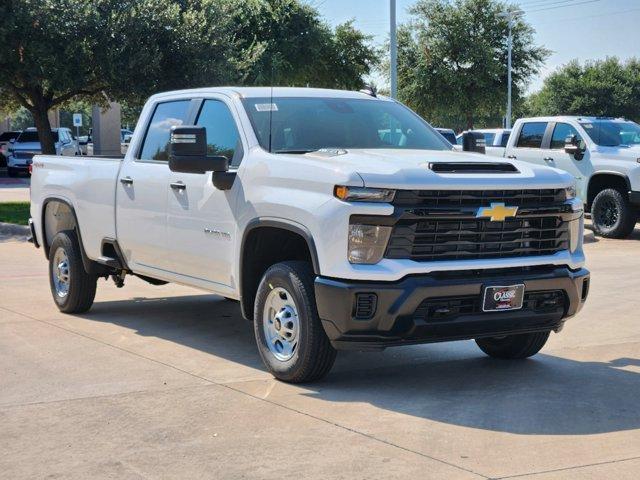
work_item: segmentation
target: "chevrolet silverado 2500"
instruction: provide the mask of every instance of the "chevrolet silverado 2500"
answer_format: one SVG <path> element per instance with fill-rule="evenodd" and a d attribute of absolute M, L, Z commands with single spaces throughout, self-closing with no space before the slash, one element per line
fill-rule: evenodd
<path fill-rule="evenodd" d="M 558 168 L 568 172 L 575 178 L 578 197 L 583 201 L 586 210 L 590 211 L 595 232 L 605 237 L 616 238 L 626 238 L 633 232 L 640 215 L 640 124 L 620 118 L 560 116 L 554 117 L 523 118 L 516 121 L 504 155 L 508 158 Z"/>
<path fill-rule="evenodd" d="M 239 301 L 243 317 L 252 320 L 259 352 L 267 368 L 278 378 L 292 383 L 317 379 L 329 372 L 339 348 L 373 349 L 406 344 L 471 339 L 489 356 L 514 359 L 535 355 L 553 331 L 560 332 L 566 319 L 577 314 L 587 297 L 589 280 L 582 248 L 583 208 L 569 174 L 547 167 L 456 151 L 419 116 L 392 99 L 361 93 L 314 89 L 276 88 L 210 88 L 158 94 L 147 100 L 125 158 L 38 156 L 34 159 L 31 192 L 31 225 L 35 246 L 41 245 L 48 260 L 52 295 L 61 312 L 84 312 L 92 306 L 98 277 L 111 277 L 121 287 L 126 275 L 135 275 L 155 285 L 170 282 L 193 286 Z"/>

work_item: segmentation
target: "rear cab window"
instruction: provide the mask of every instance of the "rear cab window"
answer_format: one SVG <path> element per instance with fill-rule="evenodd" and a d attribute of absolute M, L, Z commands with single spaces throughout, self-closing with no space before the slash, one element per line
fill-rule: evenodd
<path fill-rule="evenodd" d="M 522 125 L 516 145 L 517 148 L 541 148 L 548 122 L 527 122 Z"/>

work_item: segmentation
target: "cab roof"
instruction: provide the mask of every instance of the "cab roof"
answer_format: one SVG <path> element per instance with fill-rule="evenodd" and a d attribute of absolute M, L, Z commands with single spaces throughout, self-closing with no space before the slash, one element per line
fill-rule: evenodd
<path fill-rule="evenodd" d="M 154 95 L 150 98 L 161 98 L 170 96 L 186 94 L 197 95 L 202 95 L 218 93 L 241 98 L 264 98 L 273 96 L 274 98 L 289 97 L 331 98 L 362 99 L 392 101 L 392 99 L 381 95 L 373 96 L 365 92 L 331 89 L 292 87 L 206 87 L 208 88 L 189 89 L 164 92 Z"/>

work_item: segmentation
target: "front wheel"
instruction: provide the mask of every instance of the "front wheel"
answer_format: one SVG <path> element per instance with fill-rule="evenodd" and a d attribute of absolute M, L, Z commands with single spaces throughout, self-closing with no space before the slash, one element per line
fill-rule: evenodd
<path fill-rule="evenodd" d="M 637 219 L 638 212 L 629 201 L 626 194 L 616 189 L 611 188 L 600 191 L 595 198 L 591 209 L 593 225 L 595 232 L 603 237 L 620 239 L 628 237 L 634 230 Z"/>
<path fill-rule="evenodd" d="M 325 376 L 332 368 L 337 352 L 331 345 L 318 317 L 314 293 L 313 273 L 309 265 L 304 262 L 291 261 L 275 264 L 268 269 L 261 280 L 256 296 L 254 312 L 254 331 L 259 352 L 265 365 L 276 378 L 291 383 L 299 383 L 317 380 Z"/>
<path fill-rule="evenodd" d="M 509 335 L 502 337 L 492 337 L 476 339 L 476 343 L 483 352 L 488 355 L 495 358 L 510 359 L 523 359 L 537 354 L 545 344 L 551 332 L 537 332 L 535 333 Z"/>
<path fill-rule="evenodd" d="M 53 298 L 59 310 L 65 313 L 81 313 L 90 309 L 95 297 L 97 282 L 97 277 L 89 274 L 85 271 L 80 251 L 80 247 L 77 236 L 74 231 L 68 230 L 57 233 L 52 242 L 49 252 L 49 267 L 50 285 Z"/>

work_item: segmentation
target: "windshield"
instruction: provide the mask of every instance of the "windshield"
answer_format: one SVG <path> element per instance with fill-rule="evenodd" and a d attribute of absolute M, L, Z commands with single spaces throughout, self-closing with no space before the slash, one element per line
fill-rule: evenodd
<path fill-rule="evenodd" d="M 581 122 L 581 124 L 593 142 L 600 146 L 619 146 L 636 145 L 640 144 L 640 126 L 634 122 L 628 121 L 598 120 L 590 122 Z"/>
<path fill-rule="evenodd" d="M 398 149 L 448 150 L 452 147 L 419 117 L 401 105 L 387 101 L 363 99 L 278 97 L 273 99 L 267 98 L 247 98 L 242 100 L 262 148 L 275 153 L 303 153 L 320 149 L 360 148 L 377 149 L 391 148 Z"/>
<path fill-rule="evenodd" d="M 37 131 L 23 131 L 19 136 L 16 141 L 18 143 L 24 143 L 39 142 L 39 139 Z M 54 143 L 58 141 L 58 132 L 56 131 L 52 133 L 54 139 Z"/>

